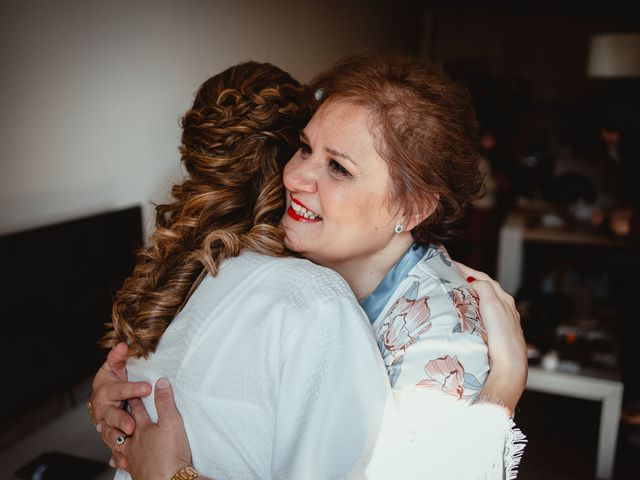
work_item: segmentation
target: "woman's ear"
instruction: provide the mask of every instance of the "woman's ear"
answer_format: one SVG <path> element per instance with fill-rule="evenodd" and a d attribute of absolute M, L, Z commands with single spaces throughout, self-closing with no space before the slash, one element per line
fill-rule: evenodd
<path fill-rule="evenodd" d="M 415 213 L 404 218 L 405 223 L 403 224 L 405 231 L 410 231 L 414 228 L 419 225 L 431 215 L 432 215 L 437 207 L 439 200 L 439 194 L 435 194 L 431 200 L 420 210 Z"/>

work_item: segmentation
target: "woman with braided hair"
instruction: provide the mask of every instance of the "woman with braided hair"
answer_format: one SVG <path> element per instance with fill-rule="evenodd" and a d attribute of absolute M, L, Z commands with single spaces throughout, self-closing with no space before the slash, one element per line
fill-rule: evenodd
<path fill-rule="evenodd" d="M 315 102 L 291 76 L 271 65 L 251 63 L 234 66 L 204 83 L 184 118 L 181 154 L 189 178 L 172 189 L 176 202 L 157 208 L 157 229 L 114 303 L 112 328 L 103 341 L 114 349 L 94 381 L 93 414 L 120 467 L 128 465 L 133 478 L 369 478 L 412 472 L 429 472 L 441 478 L 503 478 L 502 450 L 508 417 L 502 408 L 489 404 L 454 409 L 460 415 L 444 426 L 442 419 L 420 417 L 424 410 L 438 412 L 443 398 L 489 398 L 513 410 L 522 389 L 522 339 L 511 297 L 477 271 L 480 307 L 468 286 L 456 284 L 460 276 L 442 249 L 412 244 L 412 229 L 421 243 L 441 240 L 446 229 L 422 225 L 429 216 L 448 226 L 447 215 L 458 214 L 460 199 L 436 185 L 423 209 L 397 208 L 396 177 L 375 156 L 389 146 L 389 139 L 370 135 L 387 119 L 338 81 L 343 75 L 320 77 L 314 89 L 321 105 L 305 128 Z M 428 362 L 418 381 L 409 380 L 415 373 L 416 357 L 444 348 L 447 355 Z M 468 462 L 456 462 L 447 438 L 451 433 Z M 493 371 L 487 378 L 486 333 L 492 344 Z M 422 288 L 435 270 L 441 269 L 427 296 Z M 479 438 L 493 449 L 488 455 L 479 454 Z M 119 406 L 127 398 L 129 402 L 135 422 Z M 315 261 L 287 257 L 287 248 Z M 150 393 L 150 384 L 156 383 L 154 399 L 135 400 Z M 479 323 L 478 307 L 486 315 L 484 327 Z M 285 194 L 281 177 L 283 164 L 291 157 L 284 171 Z M 468 435 L 459 436 L 460 425 L 466 425 Z M 469 196 L 475 187 L 471 184 L 461 196 Z M 385 226 L 396 223 L 390 238 Z M 446 81 L 436 75 L 433 80 L 447 87 Z M 429 332 L 437 334 L 425 349 Z M 128 478 L 121 469 L 116 478 Z"/>
<path fill-rule="evenodd" d="M 245 250 L 281 257 L 286 255 L 282 230 L 278 227 L 283 203 L 282 168 L 296 149 L 298 132 L 310 118 L 312 110 L 305 88 L 283 71 L 271 65 L 248 62 L 230 68 L 204 82 L 197 92 L 193 106 L 182 118 L 181 160 L 187 175 L 186 181 L 172 187 L 174 202 L 156 207 L 156 230 L 151 237 L 147 248 L 141 251 L 133 274 L 118 293 L 114 301 L 112 328 L 102 341 L 104 346 L 112 346 L 125 339 L 129 344 L 129 356 L 146 357 L 155 350 L 162 334 L 207 274 L 216 277 L 223 262 Z"/>

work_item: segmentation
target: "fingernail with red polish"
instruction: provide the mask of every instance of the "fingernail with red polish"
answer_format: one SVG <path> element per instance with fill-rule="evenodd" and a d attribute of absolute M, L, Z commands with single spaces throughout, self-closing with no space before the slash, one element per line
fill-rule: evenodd
<path fill-rule="evenodd" d="M 467 277 L 466 279 L 468 283 L 473 283 L 476 279 L 472 276 Z"/>

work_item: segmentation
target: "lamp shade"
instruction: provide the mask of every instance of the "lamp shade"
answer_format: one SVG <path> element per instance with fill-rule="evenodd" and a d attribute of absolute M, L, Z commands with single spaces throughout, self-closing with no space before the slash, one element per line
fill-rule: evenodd
<path fill-rule="evenodd" d="M 594 77 L 640 77 L 640 33 L 617 33 L 615 34 L 601 34 L 592 36 L 590 46 L 588 68 L 588 75 Z"/>

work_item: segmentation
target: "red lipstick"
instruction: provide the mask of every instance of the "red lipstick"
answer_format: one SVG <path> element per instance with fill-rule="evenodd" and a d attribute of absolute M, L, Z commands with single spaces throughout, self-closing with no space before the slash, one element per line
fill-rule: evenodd
<path fill-rule="evenodd" d="M 316 223 L 322 220 L 320 219 L 312 219 L 304 217 L 294 210 L 291 204 L 287 209 L 286 213 L 290 217 L 295 220 L 301 222 L 312 223 Z M 297 199 L 293 198 L 292 193 L 290 196 L 291 202 L 296 204 L 308 210 L 310 210 L 309 208 Z"/>

